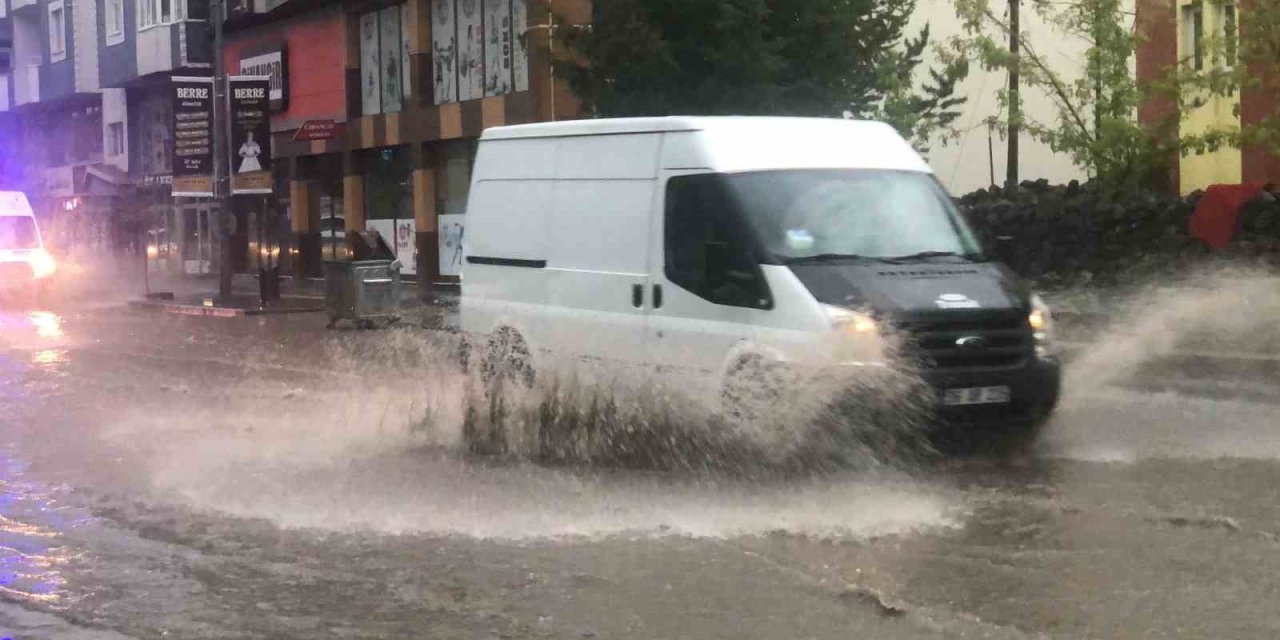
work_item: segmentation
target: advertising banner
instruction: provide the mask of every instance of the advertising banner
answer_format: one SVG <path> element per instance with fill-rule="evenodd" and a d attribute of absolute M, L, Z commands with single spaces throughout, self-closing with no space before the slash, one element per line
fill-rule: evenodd
<path fill-rule="evenodd" d="M 229 144 L 231 183 L 231 194 L 271 194 L 273 190 L 271 167 L 270 106 L 269 98 L 270 86 L 268 76 L 229 76 L 228 81 Z"/>
<path fill-rule="evenodd" d="M 400 111 L 402 107 L 402 61 L 401 50 L 402 46 L 401 33 L 401 8 L 393 6 L 379 12 L 380 37 L 379 53 L 381 81 L 381 111 L 387 113 Z"/>
<path fill-rule="evenodd" d="M 459 99 L 463 101 L 484 98 L 484 66 L 483 19 L 480 0 L 457 0 L 457 29 L 459 40 L 458 63 L 459 87 Z"/>
<path fill-rule="evenodd" d="M 484 0 L 485 60 L 485 96 L 496 96 L 511 93 L 513 82 L 512 67 L 512 49 L 513 41 L 510 0 Z"/>
<path fill-rule="evenodd" d="M 272 111 L 276 113 L 284 113 L 288 108 L 288 64 L 287 51 L 284 44 L 278 44 L 258 54 L 241 58 L 239 65 L 239 74 L 246 76 L 268 76 L 270 80 L 270 103 Z"/>
<path fill-rule="evenodd" d="M 381 76 L 378 13 L 369 13 L 361 16 L 359 24 L 360 37 L 361 113 L 374 114 L 381 112 Z"/>
<path fill-rule="evenodd" d="M 528 47 L 529 43 L 528 28 L 528 9 L 527 0 L 512 0 L 512 30 L 515 41 L 512 59 L 514 78 L 514 91 L 523 92 L 529 90 L 529 66 Z"/>
<path fill-rule="evenodd" d="M 457 53 L 456 24 L 453 0 L 435 0 L 432 4 L 432 59 L 434 66 L 432 77 L 434 82 L 434 100 L 436 104 L 452 103 L 458 101 L 457 72 Z"/>
<path fill-rule="evenodd" d="M 214 193 L 214 172 L 212 147 L 213 137 L 213 124 L 214 84 L 212 78 L 190 77 L 173 77 L 171 87 L 172 109 L 172 148 L 173 168 L 172 196 L 177 197 L 212 197 Z"/>
<path fill-rule="evenodd" d="M 459 276 L 462 270 L 463 262 L 463 247 L 465 220 L 465 214 L 443 214 L 438 216 L 438 224 L 439 262 L 440 274 L 444 276 Z"/>
<path fill-rule="evenodd" d="M 415 221 L 411 219 L 400 219 L 395 222 L 395 242 L 394 247 L 402 266 L 402 273 L 416 275 L 417 254 Z"/>

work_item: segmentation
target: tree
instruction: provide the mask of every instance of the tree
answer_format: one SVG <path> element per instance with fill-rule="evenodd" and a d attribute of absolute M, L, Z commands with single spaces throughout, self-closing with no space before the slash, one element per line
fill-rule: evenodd
<path fill-rule="evenodd" d="M 928 28 L 913 36 L 904 35 L 916 0 L 595 0 L 592 25 L 571 29 L 560 39 L 568 47 L 559 64 L 590 115 L 606 117 L 685 114 L 782 115 L 873 118 L 887 120 L 914 141 L 923 142 L 949 130 L 964 100 L 954 95 L 955 85 L 968 71 L 963 59 L 928 71 L 926 82 L 916 83 L 916 75 L 929 42 Z"/>
<path fill-rule="evenodd" d="M 1131 70 L 1139 40 L 1134 30 L 1134 15 L 1124 0 L 1031 0 L 1030 7 L 1040 21 L 1054 28 L 1068 41 L 1078 41 L 1087 44 L 1080 66 L 1069 70 L 1049 60 L 1037 42 L 1024 33 L 1019 33 L 1021 53 L 1016 60 L 1009 51 L 1010 27 L 1003 13 L 1003 3 L 993 8 L 991 0 L 955 0 L 956 12 L 964 28 L 964 34 L 950 39 L 940 52 L 944 60 L 971 59 L 987 70 L 1008 70 L 1017 63 L 1023 89 L 1043 91 L 1055 108 L 1050 120 L 1030 118 L 1021 104 L 1013 105 L 1007 88 L 999 93 L 1000 114 L 988 118 L 989 126 L 1005 128 L 1010 124 L 1007 113 L 1019 114 L 1016 124 L 1054 151 L 1069 154 L 1076 165 L 1095 178 L 1116 186 L 1132 186 L 1152 182 L 1166 161 L 1167 151 L 1161 144 L 1162 137 L 1137 121 L 1137 108 L 1144 97 Z"/>

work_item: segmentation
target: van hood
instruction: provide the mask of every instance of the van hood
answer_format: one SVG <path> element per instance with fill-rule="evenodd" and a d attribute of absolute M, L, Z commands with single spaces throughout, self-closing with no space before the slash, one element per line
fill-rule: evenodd
<path fill-rule="evenodd" d="M 863 308 L 896 317 L 911 317 L 955 310 L 980 311 L 1010 311 L 1025 312 L 1030 306 L 1030 288 L 1024 281 L 999 263 L 935 263 L 895 265 L 859 263 L 855 264 L 820 264 L 791 266 L 792 271 L 818 301 L 827 304 L 853 308 Z"/>

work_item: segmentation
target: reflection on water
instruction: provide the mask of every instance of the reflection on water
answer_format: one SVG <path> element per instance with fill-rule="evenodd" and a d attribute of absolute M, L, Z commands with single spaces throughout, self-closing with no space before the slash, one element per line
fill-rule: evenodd
<path fill-rule="evenodd" d="M 28 317 L 31 323 L 35 328 L 38 336 L 47 339 L 54 339 L 61 338 L 65 336 L 62 326 L 62 321 L 61 317 L 53 313 L 45 311 L 31 311 Z"/>
<path fill-rule="evenodd" d="M 33 364 L 40 365 L 48 365 L 61 364 L 67 362 L 68 351 L 64 349 L 45 349 L 33 353 L 31 360 Z"/>
<path fill-rule="evenodd" d="M 73 557 L 62 543 L 63 531 L 74 523 L 66 521 L 61 507 L 37 485 L 22 480 L 23 470 L 21 464 L 5 456 L 0 458 L 0 598 L 57 605 L 63 598 L 65 581 L 61 570 Z"/>

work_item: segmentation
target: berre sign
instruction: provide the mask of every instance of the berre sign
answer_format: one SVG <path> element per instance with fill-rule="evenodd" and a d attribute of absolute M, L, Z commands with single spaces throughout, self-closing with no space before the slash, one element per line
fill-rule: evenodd
<path fill-rule="evenodd" d="M 265 76 L 230 76 L 228 80 L 229 120 L 229 146 L 231 174 L 231 189 L 233 194 L 272 194 L 270 115 L 269 94 L 269 78 Z"/>
<path fill-rule="evenodd" d="M 191 77 L 172 77 L 173 119 L 172 153 L 173 165 L 172 195 L 176 197 L 210 197 L 214 196 L 212 140 L 213 129 L 212 118 L 214 87 L 213 78 Z"/>

